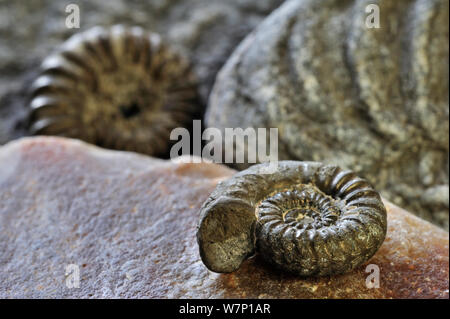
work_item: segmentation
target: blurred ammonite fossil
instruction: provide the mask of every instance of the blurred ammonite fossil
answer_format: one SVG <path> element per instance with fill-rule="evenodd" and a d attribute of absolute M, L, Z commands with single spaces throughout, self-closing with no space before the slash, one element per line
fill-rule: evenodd
<path fill-rule="evenodd" d="M 258 164 L 237 174 L 225 182 L 220 183 L 201 208 L 201 218 L 197 233 L 201 257 L 205 265 L 211 270 L 217 272 L 231 272 L 237 270 L 243 261 L 257 251 L 265 259 L 279 268 L 303 276 L 319 276 L 345 273 L 364 263 L 372 257 L 384 241 L 387 228 L 386 210 L 379 195 L 368 181 L 358 177 L 351 171 L 343 170 L 336 166 L 313 162 L 282 161 L 275 173 L 268 174 L 266 169 L 268 164 Z"/>
<path fill-rule="evenodd" d="M 188 63 L 185 59 L 162 42 L 157 34 L 147 32 L 139 27 L 128 27 L 117 25 L 110 28 L 96 27 L 72 36 L 53 54 L 44 60 L 39 77 L 33 83 L 31 93 L 31 113 L 30 128 L 33 134 L 56 135 L 76 138 L 108 148 L 135 151 L 151 155 L 162 155 L 168 152 L 170 131 L 174 128 L 188 126 L 194 115 L 200 111 L 197 96 L 196 81 Z"/>
<path fill-rule="evenodd" d="M 449 0 L 295 0 L 286 2 L 269 16 L 237 48 L 219 74 L 210 97 L 206 118 L 206 127 L 217 127 L 223 130 L 228 127 L 277 127 L 279 131 L 279 160 L 303 160 L 322 161 L 326 159 L 352 170 L 371 181 L 383 196 L 419 215 L 448 228 L 449 190 L 449 176 L 448 163 L 449 145 L 448 70 Z M 371 3 L 379 6 L 380 28 L 370 28 L 371 12 L 365 10 Z M 245 149 L 244 145 L 235 145 L 240 149 Z M 248 167 L 241 164 L 240 169 Z"/>

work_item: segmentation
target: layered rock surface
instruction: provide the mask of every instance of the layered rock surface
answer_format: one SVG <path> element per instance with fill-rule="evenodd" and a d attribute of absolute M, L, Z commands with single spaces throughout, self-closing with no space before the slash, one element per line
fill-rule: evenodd
<path fill-rule="evenodd" d="M 46 298 L 76 297 L 83 298 L 323 298 L 449 298 L 448 233 L 387 202 L 388 220 L 387 238 L 381 248 L 368 263 L 380 268 L 379 288 L 366 288 L 366 265 L 346 275 L 318 278 L 297 278 L 274 270 L 257 256 L 246 261 L 238 271 L 230 274 L 218 274 L 209 272 L 200 260 L 196 238 L 199 208 L 218 182 L 231 176 L 234 171 L 218 164 L 184 164 L 158 160 L 132 153 L 105 150 L 71 139 L 36 137 L 19 140 L 0 147 L 0 298 L 15 298 L 23 297 Z M 66 275 L 66 267 L 71 264 L 78 265 L 80 272 L 80 288 L 68 288 L 66 284 L 73 274 Z"/>
<path fill-rule="evenodd" d="M 353 170 L 372 181 L 384 196 L 399 205 L 448 229 L 449 191 L 448 156 L 449 152 L 448 61 L 449 8 L 446 0 L 383 1 L 295 0 L 286 2 L 262 22 L 238 47 L 218 75 L 209 103 L 206 116 L 207 126 L 223 129 L 231 127 L 277 127 L 279 131 L 279 159 L 329 162 Z M 369 28 L 371 8 L 375 4 L 379 9 L 379 28 Z M 236 148 L 245 149 L 245 142 L 236 141 Z"/>

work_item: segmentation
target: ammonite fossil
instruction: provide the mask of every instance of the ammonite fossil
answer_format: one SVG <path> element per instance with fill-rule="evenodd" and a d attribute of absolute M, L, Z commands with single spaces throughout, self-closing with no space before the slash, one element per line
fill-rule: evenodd
<path fill-rule="evenodd" d="M 157 34 L 147 32 L 139 27 L 126 27 L 117 25 L 110 28 L 96 27 L 72 36 L 55 53 L 44 60 L 41 73 L 32 85 L 31 114 L 30 128 L 33 134 L 56 135 L 78 138 L 108 148 L 127 150 L 154 155 L 162 155 L 168 151 L 171 130 L 176 127 L 184 127 L 192 123 L 192 118 L 199 110 L 195 78 L 187 61 L 162 42 Z"/>
<path fill-rule="evenodd" d="M 277 171 L 272 174 L 265 173 L 266 164 L 255 165 L 237 174 L 225 182 L 220 183 L 201 208 L 201 218 L 198 228 L 197 236 L 202 260 L 209 269 L 216 272 L 231 272 L 237 270 L 242 262 L 256 251 L 266 260 L 281 269 L 302 276 L 319 276 L 345 273 L 369 260 L 383 243 L 387 228 L 386 210 L 379 195 L 368 181 L 357 176 L 352 171 L 344 170 L 336 166 L 313 162 L 281 161 Z"/>
<path fill-rule="evenodd" d="M 223 131 L 230 127 L 278 128 L 280 160 L 322 161 L 328 159 L 369 179 L 381 194 L 397 204 L 427 219 L 448 227 L 448 194 L 449 176 L 448 163 L 449 145 L 448 70 L 449 0 L 413 0 L 407 1 L 377 0 L 295 0 L 285 2 L 259 25 L 237 48 L 219 74 L 210 98 L 205 119 L 207 127 L 219 128 Z M 379 9 L 379 28 L 371 23 L 376 11 L 371 11 L 375 4 Z M 245 149 L 244 141 L 236 141 L 236 149 Z M 236 165 L 240 169 L 246 169 L 251 163 Z"/>

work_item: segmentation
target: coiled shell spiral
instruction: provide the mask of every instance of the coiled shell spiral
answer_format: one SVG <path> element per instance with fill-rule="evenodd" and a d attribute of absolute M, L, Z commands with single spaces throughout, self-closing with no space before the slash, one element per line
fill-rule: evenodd
<path fill-rule="evenodd" d="M 326 165 L 316 162 L 282 161 L 275 173 L 267 174 L 265 169 L 267 164 L 259 164 L 241 172 L 219 185 L 201 208 L 201 217 L 197 234 L 202 260 L 209 269 L 216 272 L 231 272 L 237 270 L 242 262 L 256 251 L 266 260 L 280 269 L 302 276 L 320 276 L 344 273 L 352 270 L 370 259 L 383 243 L 387 228 L 386 210 L 379 195 L 368 181 L 357 176 L 352 172 L 333 165 Z"/>
<path fill-rule="evenodd" d="M 199 111 L 195 78 L 187 61 L 162 42 L 157 34 L 147 32 L 139 27 L 128 27 L 117 25 L 110 28 L 96 27 L 72 36 L 53 54 L 43 61 L 40 74 L 32 85 L 30 106 L 31 110 L 30 129 L 32 133 L 43 135 L 58 135 L 80 139 L 109 148 L 135 151 L 151 155 L 163 155 L 168 151 L 170 131 L 176 127 L 183 127 L 191 123 L 193 115 Z"/>

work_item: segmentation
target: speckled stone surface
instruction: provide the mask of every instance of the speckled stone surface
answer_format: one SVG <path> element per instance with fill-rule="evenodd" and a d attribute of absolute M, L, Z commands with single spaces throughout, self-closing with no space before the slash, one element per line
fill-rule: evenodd
<path fill-rule="evenodd" d="M 302 279 L 286 275 L 272 269 L 257 256 L 246 261 L 238 271 L 230 274 L 218 274 L 209 272 L 200 260 L 195 237 L 199 208 L 218 182 L 234 174 L 233 170 L 217 164 L 177 164 L 131 153 L 103 150 L 75 140 L 39 137 L 22 139 L 0 147 L 0 298 L 34 297 L 59 298 L 69 297 L 89 298 L 267 298 L 449 298 L 448 233 L 387 202 L 388 220 L 387 238 L 378 252 L 369 262 L 380 268 L 380 288 L 366 288 L 365 265 L 346 275 L 316 279 Z M 66 288 L 65 268 L 69 264 L 80 265 L 80 288 Z"/>
<path fill-rule="evenodd" d="M 386 198 L 448 229 L 449 191 L 448 154 L 449 150 L 448 71 L 448 46 L 449 4 L 446 0 L 386 1 L 297 0 L 285 2 L 239 45 L 219 74 L 208 105 L 206 123 L 210 127 L 279 127 L 279 159 L 311 160 L 332 163 L 354 170 L 371 181 Z M 367 28 L 365 24 L 368 15 L 365 10 L 368 4 L 378 4 L 380 9 L 380 28 Z"/>
<path fill-rule="evenodd" d="M 83 0 L 72 2 L 45 0 L 35 1 L 0 1 L 0 144 L 27 133 L 22 122 L 27 115 L 26 104 L 26 89 L 34 77 L 42 60 L 74 33 L 86 30 L 96 25 L 109 26 L 116 24 L 137 25 L 162 35 L 163 39 L 191 59 L 200 84 L 199 92 L 205 104 L 217 72 L 229 56 L 235 47 L 264 17 L 281 4 L 283 0 L 153 0 L 149 1 L 123 0 Z M 64 25 L 68 14 L 64 10 L 69 3 L 76 3 L 80 9 L 80 29 L 69 29 Z"/>

